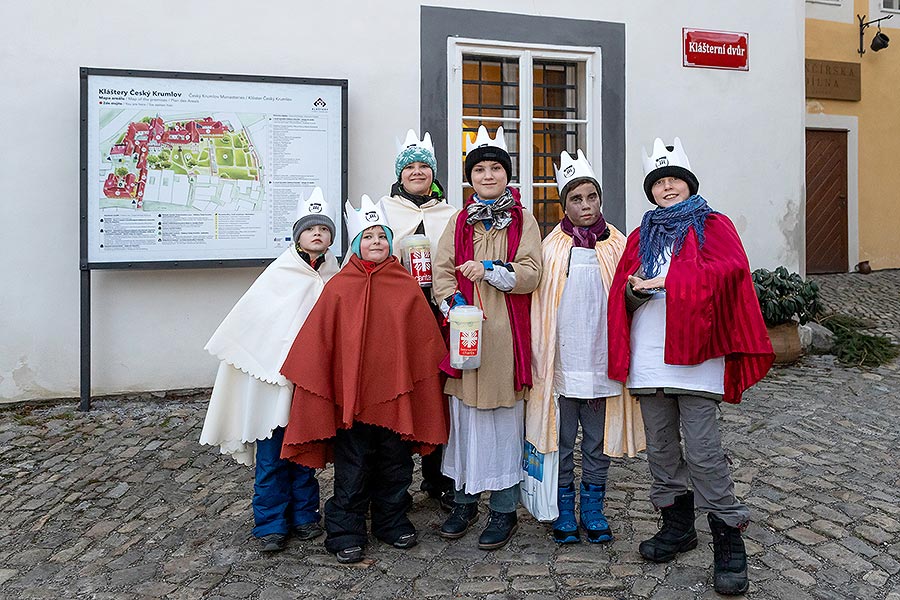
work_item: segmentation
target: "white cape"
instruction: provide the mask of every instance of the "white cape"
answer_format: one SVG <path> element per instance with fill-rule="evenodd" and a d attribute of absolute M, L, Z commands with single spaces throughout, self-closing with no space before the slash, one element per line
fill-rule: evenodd
<path fill-rule="evenodd" d="M 221 360 L 200 439 L 201 444 L 220 445 L 222 454 L 230 454 L 240 463 L 252 466 L 255 461 L 255 440 L 270 438 L 275 428 L 286 426 L 289 418 L 293 386 L 279 371 L 302 325 L 318 299 L 325 284 L 338 270 L 337 262 L 330 250 L 318 272 L 308 265 L 292 246 L 270 264 L 230 311 L 204 348 Z"/>

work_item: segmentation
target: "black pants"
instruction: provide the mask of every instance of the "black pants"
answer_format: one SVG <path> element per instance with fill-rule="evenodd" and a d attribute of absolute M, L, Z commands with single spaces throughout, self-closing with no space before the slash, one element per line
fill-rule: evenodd
<path fill-rule="evenodd" d="M 366 517 L 371 503 L 372 530 L 375 536 L 386 543 L 394 543 L 400 536 L 415 532 L 415 528 L 406 515 L 413 501 L 407 490 L 412 480 L 413 461 L 408 443 L 401 440 L 400 435 L 385 428 L 356 422 L 351 428 L 338 430 L 334 447 L 334 494 L 325 504 L 326 549 L 334 553 L 353 546 L 365 546 L 367 542 Z"/>
<path fill-rule="evenodd" d="M 453 480 L 442 473 L 441 468 L 444 447 L 442 444 L 429 454 L 422 457 L 421 462 L 421 470 L 423 478 L 421 489 L 429 493 L 451 491 L 455 488 Z M 443 315 L 440 310 L 431 300 L 431 287 L 423 287 L 422 290 L 440 328 L 445 342 L 449 340 L 449 326 L 445 324 Z M 416 233 L 424 233 L 424 228 L 422 231 Z"/>
<path fill-rule="evenodd" d="M 421 469 L 423 480 L 421 488 L 423 491 L 430 492 L 434 491 L 442 493 L 453 489 L 453 480 L 445 475 L 441 472 L 441 466 L 444 446 L 440 445 L 432 452 L 422 457 L 421 462 Z"/>

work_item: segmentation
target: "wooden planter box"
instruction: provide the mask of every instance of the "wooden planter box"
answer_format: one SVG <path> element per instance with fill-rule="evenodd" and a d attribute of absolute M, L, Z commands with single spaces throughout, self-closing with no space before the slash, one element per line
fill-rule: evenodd
<path fill-rule="evenodd" d="M 796 321 L 772 327 L 767 327 L 768 332 L 775 354 L 775 363 L 780 364 L 792 363 L 799 359 L 803 354 L 799 336 L 798 325 Z"/>

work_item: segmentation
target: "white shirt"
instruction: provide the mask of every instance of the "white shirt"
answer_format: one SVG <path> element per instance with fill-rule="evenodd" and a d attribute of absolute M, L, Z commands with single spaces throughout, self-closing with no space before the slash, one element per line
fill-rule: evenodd
<path fill-rule="evenodd" d="M 622 391 L 621 383 L 609 379 L 607 374 L 608 360 L 607 319 L 608 291 L 604 284 L 596 252 L 593 248 L 572 248 L 567 279 L 560 301 L 557 325 L 557 348 L 554 372 L 554 388 L 556 393 L 572 398 L 589 399 L 621 395 Z"/>
<path fill-rule="evenodd" d="M 666 323 L 666 292 L 662 291 L 653 294 L 651 299 L 637 309 L 633 316 L 631 331 L 631 361 L 626 385 L 630 388 L 674 388 L 718 394 L 724 394 L 724 357 L 710 359 L 697 365 L 670 365 L 665 363 L 664 358 Z M 664 276 L 668 273 L 671 257 L 671 248 L 665 252 L 665 261 L 660 268 L 659 275 Z"/>

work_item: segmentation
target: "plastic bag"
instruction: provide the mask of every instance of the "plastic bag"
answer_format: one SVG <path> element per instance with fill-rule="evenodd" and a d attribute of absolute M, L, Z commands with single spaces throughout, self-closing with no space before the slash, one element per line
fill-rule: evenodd
<path fill-rule="evenodd" d="M 523 461 L 524 479 L 520 485 L 520 491 L 521 503 L 536 520 L 544 522 L 551 522 L 558 518 L 559 514 L 557 502 L 558 488 L 559 458 L 559 450 L 545 454 L 539 452 L 527 439 L 524 443 Z M 556 418 L 557 422 L 557 432 L 559 429 L 559 412 L 557 404 Z"/>

